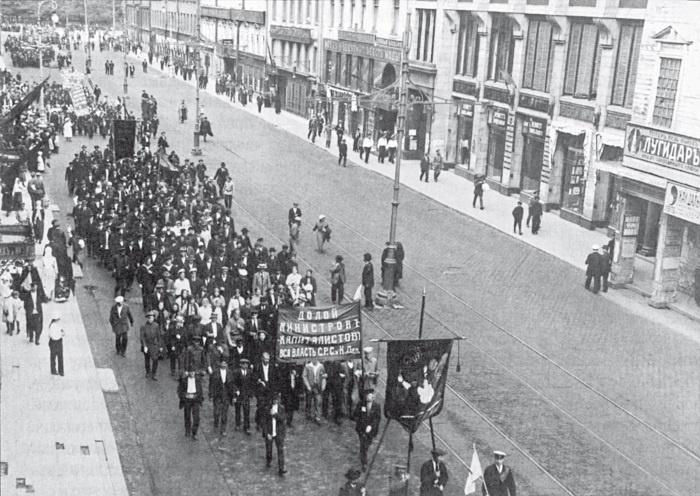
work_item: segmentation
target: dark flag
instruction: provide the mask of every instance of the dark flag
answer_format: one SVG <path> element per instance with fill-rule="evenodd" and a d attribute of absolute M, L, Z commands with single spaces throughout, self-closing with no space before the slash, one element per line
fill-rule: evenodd
<path fill-rule="evenodd" d="M 408 431 L 414 434 L 421 422 L 440 413 L 444 400 L 444 392 L 452 343 L 452 339 L 437 339 L 433 340 L 389 340 L 387 350 L 387 381 L 385 399 L 385 416 L 398 422 Z"/>
<path fill-rule="evenodd" d="M 41 89 L 46 83 L 50 76 L 49 76 L 34 88 L 18 102 L 11 109 L 5 116 L 0 117 L 0 129 L 6 128 L 14 122 L 16 118 L 26 111 L 33 102 L 39 98 Z"/>
<path fill-rule="evenodd" d="M 115 160 L 119 160 L 123 158 L 131 158 L 134 156 L 136 121 L 132 120 L 114 120 L 113 126 L 114 140 Z"/>

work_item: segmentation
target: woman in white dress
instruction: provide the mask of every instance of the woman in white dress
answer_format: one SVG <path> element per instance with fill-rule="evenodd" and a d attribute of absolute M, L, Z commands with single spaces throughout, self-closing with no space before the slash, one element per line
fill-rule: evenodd
<path fill-rule="evenodd" d="M 73 124 L 70 118 L 67 118 L 63 125 L 63 135 L 66 141 L 67 142 L 71 142 L 73 135 Z"/>
<path fill-rule="evenodd" d="M 300 294 L 301 286 L 301 282 L 302 276 L 298 272 L 297 266 L 293 265 L 292 268 L 292 272 L 287 276 L 286 281 L 286 285 L 289 291 L 293 304 L 298 304 Z"/>
<path fill-rule="evenodd" d="M 44 272 L 41 275 L 42 280 L 46 281 L 45 288 L 48 290 L 49 298 L 53 299 L 54 291 L 56 283 L 58 271 L 56 259 L 50 246 L 46 246 L 41 261 L 41 270 Z"/>

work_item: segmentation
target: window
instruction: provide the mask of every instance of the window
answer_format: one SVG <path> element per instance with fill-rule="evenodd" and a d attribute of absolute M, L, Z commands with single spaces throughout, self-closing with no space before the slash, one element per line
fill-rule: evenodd
<path fill-rule="evenodd" d="M 643 24 L 623 24 L 621 27 L 618 48 L 611 99 L 611 104 L 628 108 L 632 107 L 633 94 L 636 81 L 637 70 L 641 41 Z"/>
<path fill-rule="evenodd" d="M 658 83 L 653 115 L 653 124 L 658 126 L 671 127 L 673 119 L 679 79 L 681 63 L 681 59 L 665 58 L 661 58 Z"/>
<path fill-rule="evenodd" d="M 377 21 L 379 14 L 379 0 L 373 0 L 374 2 L 373 22 L 372 25 L 372 32 L 376 32 L 377 30 L 376 25 L 377 27 Z"/>
<path fill-rule="evenodd" d="M 333 55 L 331 51 L 326 51 L 326 69 L 325 78 L 326 82 L 331 82 L 334 74 L 334 65 L 333 63 L 334 59 Z"/>
<path fill-rule="evenodd" d="M 289 6 L 289 22 L 294 24 L 295 20 L 295 4 L 297 0 L 289 0 L 290 5 Z"/>
<path fill-rule="evenodd" d="M 354 17 L 356 4 L 356 0 L 351 0 L 350 7 L 350 12 L 349 27 L 350 29 L 354 28 L 355 23 L 354 21 Z"/>
<path fill-rule="evenodd" d="M 330 0 L 330 11 L 329 26 L 333 26 L 335 22 L 335 0 Z"/>
<path fill-rule="evenodd" d="M 342 61 L 342 54 L 340 53 L 336 53 L 335 74 L 335 83 L 338 84 L 342 84 L 342 74 L 344 67 Z"/>
<path fill-rule="evenodd" d="M 272 0 L 271 12 L 271 16 L 273 20 L 276 20 L 277 18 L 277 0 Z"/>
<path fill-rule="evenodd" d="M 364 69 L 363 64 L 363 57 L 356 57 L 355 64 L 355 72 L 354 70 L 356 76 L 354 81 L 353 88 L 360 91 L 364 89 L 363 86 L 364 81 L 363 80 L 365 76 L 363 70 Z"/>
<path fill-rule="evenodd" d="M 360 30 L 364 30 L 364 24 L 366 13 L 366 4 L 367 0 L 361 0 L 361 13 L 360 26 Z"/>
<path fill-rule="evenodd" d="M 352 87 L 353 74 L 352 67 L 352 55 L 348 54 L 346 56 L 345 66 L 346 65 L 345 69 L 346 73 L 345 82 L 345 86 L 349 88 Z"/>
<path fill-rule="evenodd" d="M 320 6 L 319 1 L 321 0 L 315 0 L 315 8 L 314 13 L 315 11 L 314 18 L 314 22 L 317 26 L 319 23 Z"/>
<path fill-rule="evenodd" d="M 397 34 L 399 14 L 400 2 L 400 0 L 393 0 L 393 10 L 392 25 L 391 34 Z"/>
<path fill-rule="evenodd" d="M 282 22 L 286 22 L 287 20 L 287 15 L 288 1 L 290 0 L 281 0 L 282 2 Z"/>
<path fill-rule="evenodd" d="M 512 73 L 514 45 L 513 28 L 513 21 L 509 18 L 505 16 L 496 16 L 493 21 L 490 45 L 489 70 L 488 79 L 496 81 L 505 81 L 503 72 Z"/>
<path fill-rule="evenodd" d="M 598 69 L 600 58 L 599 36 L 598 29 L 595 25 L 589 22 L 575 22 L 571 25 L 564 86 L 564 95 L 571 95 L 575 98 L 594 99 L 597 93 Z"/>
<path fill-rule="evenodd" d="M 416 44 L 415 59 L 426 62 L 433 62 L 434 29 L 435 21 L 435 10 L 431 9 L 416 9 L 418 21 Z"/>
<path fill-rule="evenodd" d="M 374 66 L 375 62 L 374 59 L 367 59 L 365 80 L 366 84 L 366 90 L 369 94 L 373 89 L 373 80 Z"/>
<path fill-rule="evenodd" d="M 477 75 L 477 69 L 479 45 L 478 22 L 476 18 L 472 16 L 467 12 L 460 12 L 460 23 L 458 43 L 458 51 L 456 69 L 456 74 L 474 77 Z"/>
<path fill-rule="evenodd" d="M 543 92 L 547 92 L 549 88 L 549 81 L 550 67 L 552 52 L 552 42 L 553 30 L 551 24 L 543 20 L 531 19 L 529 25 L 525 58 L 525 63 L 523 79 L 523 87 Z"/>
<path fill-rule="evenodd" d="M 344 16 L 345 4 L 345 0 L 339 0 L 339 20 L 338 27 L 342 28 L 344 25 Z"/>

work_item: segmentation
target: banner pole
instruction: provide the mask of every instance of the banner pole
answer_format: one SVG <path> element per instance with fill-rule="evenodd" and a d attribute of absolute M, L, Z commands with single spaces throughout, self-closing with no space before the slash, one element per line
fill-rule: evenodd
<path fill-rule="evenodd" d="M 377 455 L 380 448 L 382 444 L 389 425 L 391 419 L 387 419 L 387 421 L 385 424 L 384 429 L 380 437 L 374 453 L 371 459 L 365 474 L 364 484 L 365 486 L 368 479 L 373 466 Z"/>
<path fill-rule="evenodd" d="M 408 495 L 409 493 L 410 469 L 411 453 L 413 449 L 413 443 L 412 439 L 413 435 L 412 431 L 409 435 L 409 439 L 407 457 L 406 473 L 407 475 L 405 485 L 405 494 Z"/>
<path fill-rule="evenodd" d="M 419 339 L 422 339 L 423 328 L 424 318 L 426 299 L 426 292 L 424 287 L 422 292 L 421 307 L 420 315 L 419 328 L 419 336 L 418 334 Z"/>
<path fill-rule="evenodd" d="M 432 450 L 435 450 L 436 448 L 435 437 L 432 418 L 431 416 L 429 419 L 429 425 L 431 437 L 432 446 Z"/>
<path fill-rule="evenodd" d="M 365 378 L 365 372 L 364 349 L 364 338 L 362 330 L 362 310 L 360 306 L 360 301 L 355 301 L 356 306 L 357 304 L 360 326 L 360 353 L 361 371 L 361 375 L 360 380 L 358 386 L 358 399 L 360 403 L 364 400 Z M 377 352 L 377 357 L 379 355 Z"/>

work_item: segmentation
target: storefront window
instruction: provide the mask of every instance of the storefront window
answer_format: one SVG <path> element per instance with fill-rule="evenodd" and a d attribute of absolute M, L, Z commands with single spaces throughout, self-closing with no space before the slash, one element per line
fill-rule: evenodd
<path fill-rule="evenodd" d="M 494 109 L 489 112 L 488 121 L 488 127 L 489 131 L 487 153 L 487 177 L 496 179 L 500 181 L 502 176 L 505 145 L 505 136 L 508 114 L 507 110 L 501 109 Z"/>
<path fill-rule="evenodd" d="M 368 59 L 366 66 L 365 79 L 364 77 L 365 82 L 365 89 L 368 93 L 373 91 L 373 77 L 374 67 L 375 63 L 373 59 Z"/>
<path fill-rule="evenodd" d="M 563 206 L 565 208 L 574 212 L 581 213 L 583 209 L 583 201 L 585 193 L 585 160 L 582 148 L 571 146 L 565 151 L 564 160 Z"/>
<path fill-rule="evenodd" d="M 333 79 L 335 71 L 334 62 L 335 59 L 331 51 L 326 51 L 326 67 L 325 80 L 330 83 Z"/>
<path fill-rule="evenodd" d="M 523 121 L 523 127 L 522 131 L 524 140 L 523 149 L 521 173 L 521 189 L 525 191 L 539 191 L 544 151 L 544 142 L 546 134 L 546 123 L 537 119 L 525 118 Z"/>
<path fill-rule="evenodd" d="M 359 91 L 363 90 L 364 85 L 363 84 L 363 79 L 365 75 L 364 68 L 364 64 L 363 66 L 364 61 L 362 57 L 356 57 L 355 64 L 355 69 L 354 73 L 356 76 L 354 80 L 353 88 Z"/>
<path fill-rule="evenodd" d="M 473 119 L 474 107 L 472 103 L 460 103 L 458 107 L 458 117 L 456 141 L 456 161 L 469 169 L 470 164 L 471 142 L 473 127 Z"/>

